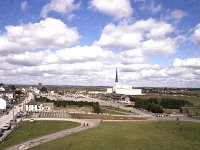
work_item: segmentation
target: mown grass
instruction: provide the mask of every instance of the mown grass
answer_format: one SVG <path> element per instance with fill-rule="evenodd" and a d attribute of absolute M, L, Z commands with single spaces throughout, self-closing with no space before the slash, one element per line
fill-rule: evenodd
<path fill-rule="evenodd" d="M 0 149 L 4 149 L 4 148 L 12 146 L 28 140 L 38 137 L 48 134 L 60 131 L 74 127 L 78 126 L 79 124 L 79 123 L 67 121 L 36 121 L 33 123 L 28 122 L 30 121 L 22 121 L 24 122 L 20 123 L 18 127 L 14 130 L 12 134 L 7 137 L 5 141 L 0 144 Z"/>
<path fill-rule="evenodd" d="M 91 150 L 199 150 L 200 144 L 200 124 L 197 123 L 181 122 L 180 125 L 176 125 L 176 122 L 155 122 L 140 121 L 136 122 L 105 122 L 99 127 L 77 133 L 68 137 L 65 137 L 31 148 L 31 150 Z"/>

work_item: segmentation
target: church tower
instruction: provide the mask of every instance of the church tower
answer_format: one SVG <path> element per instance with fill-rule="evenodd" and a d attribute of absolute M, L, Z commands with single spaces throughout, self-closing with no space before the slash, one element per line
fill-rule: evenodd
<path fill-rule="evenodd" d="M 115 83 L 119 82 L 118 81 L 118 76 L 117 67 L 116 70 L 116 74 Z"/>

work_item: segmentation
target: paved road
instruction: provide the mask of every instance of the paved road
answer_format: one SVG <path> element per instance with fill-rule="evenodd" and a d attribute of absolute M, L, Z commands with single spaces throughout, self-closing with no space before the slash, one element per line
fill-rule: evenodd
<path fill-rule="evenodd" d="M 0 128 L 2 128 L 5 124 L 11 122 L 9 121 L 13 118 L 14 114 L 15 116 L 18 111 L 19 113 L 19 111 L 24 109 L 23 106 L 24 108 L 23 103 L 25 102 L 23 102 L 19 104 L 9 111 L 9 113 L 7 116 L 6 114 L 0 117 Z M 25 98 L 25 101 L 30 101 L 33 97 L 32 93 L 29 93 L 28 97 Z"/>
<path fill-rule="evenodd" d="M 46 135 L 38 138 L 32 139 L 28 141 L 22 143 L 6 149 L 7 150 L 23 150 L 28 149 L 32 147 L 36 146 L 40 144 L 45 143 L 49 141 L 55 140 L 55 139 L 70 135 L 74 133 L 82 131 L 88 129 L 96 127 L 100 124 L 100 120 L 91 120 L 87 119 L 87 120 L 74 119 L 70 119 L 56 118 L 58 119 L 52 118 L 39 118 L 36 120 L 55 120 L 72 121 L 77 122 L 81 124 L 79 127 L 77 127 L 62 131 L 51 134 Z M 84 126 L 84 123 L 89 124 L 89 126 Z"/>

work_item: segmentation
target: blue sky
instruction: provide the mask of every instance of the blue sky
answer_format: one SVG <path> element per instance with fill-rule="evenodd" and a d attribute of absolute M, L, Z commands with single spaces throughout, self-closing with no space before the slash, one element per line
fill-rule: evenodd
<path fill-rule="evenodd" d="M 115 69 L 118 66 L 120 82 L 132 84 L 137 87 L 141 86 L 182 87 L 199 87 L 200 67 L 200 1 L 196 0 L 125 0 L 41 0 L 5 0 L 7 1 L 0 1 L 0 57 L 1 64 L 0 71 L 0 82 L 11 84 L 36 84 L 41 81 L 44 84 L 85 85 L 113 85 Z"/>

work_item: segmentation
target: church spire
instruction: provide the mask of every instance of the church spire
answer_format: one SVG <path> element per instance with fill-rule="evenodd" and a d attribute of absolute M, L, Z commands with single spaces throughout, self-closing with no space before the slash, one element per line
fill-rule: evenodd
<path fill-rule="evenodd" d="M 117 67 L 116 70 L 116 74 L 115 83 L 119 82 L 118 81 L 118 76 Z"/>

